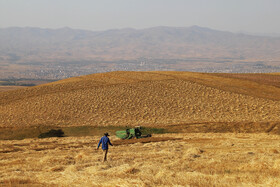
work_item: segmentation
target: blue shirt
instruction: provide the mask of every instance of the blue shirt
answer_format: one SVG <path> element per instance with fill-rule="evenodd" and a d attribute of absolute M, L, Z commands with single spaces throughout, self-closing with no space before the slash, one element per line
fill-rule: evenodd
<path fill-rule="evenodd" d="M 108 137 L 107 136 L 103 136 L 100 140 L 98 144 L 98 149 L 101 143 L 102 144 L 102 148 L 103 150 L 107 150 L 108 148 L 108 144 L 112 145 Z"/>

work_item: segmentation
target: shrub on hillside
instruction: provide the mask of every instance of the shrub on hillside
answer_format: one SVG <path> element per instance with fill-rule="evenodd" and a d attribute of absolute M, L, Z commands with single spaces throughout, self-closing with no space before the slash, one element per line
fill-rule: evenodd
<path fill-rule="evenodd" d="M 51 129 L 51 130 L 45 133 L 41 133 L 38 137 L 38 138 L 42 138 L 55 137 L 63 137 L 64 135 L 64 131 L 63 133 L 62 129 L 58 129 L 58 130 Z"/>

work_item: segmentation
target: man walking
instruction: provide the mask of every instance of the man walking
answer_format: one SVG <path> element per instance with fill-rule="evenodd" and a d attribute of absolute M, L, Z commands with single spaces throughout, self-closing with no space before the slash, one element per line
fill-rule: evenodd
<path fill-rule="evenodd" d="M 108 139 L 109 134 L 106 132 L 102 138 L 100 140 L 98 144 L 97 149 L 99 148 L 100 144 L 102 144 L 102 149 L 104 153 L 104 157 L 103 162 L 107 161 L 108 145 L 109 143 L 112 147 L 113 145 L 111 143 L 109 137 Z"/>

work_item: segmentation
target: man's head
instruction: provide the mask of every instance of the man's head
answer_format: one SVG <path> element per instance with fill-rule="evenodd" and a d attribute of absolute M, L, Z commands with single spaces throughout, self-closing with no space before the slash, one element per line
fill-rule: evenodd
<path fill-rule="evenodd" d="M 103 134 L 106 136 L 110 136 L 107 132 Z"/>

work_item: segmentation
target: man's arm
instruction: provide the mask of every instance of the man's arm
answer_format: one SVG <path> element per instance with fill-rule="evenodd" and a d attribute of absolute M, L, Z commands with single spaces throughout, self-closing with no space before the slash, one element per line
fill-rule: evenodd
<path fill-rule="evenodd" d="M 99 148 L 102 141 L 101 142 L 102 138 L 101 138 L 98 144 L 97 149 Z"/>
<path fill-rule="evenodd" d="M 110 139 L 108 139 L 108 143 L 112 146 L 113 146 L 110 141 Z"/>

